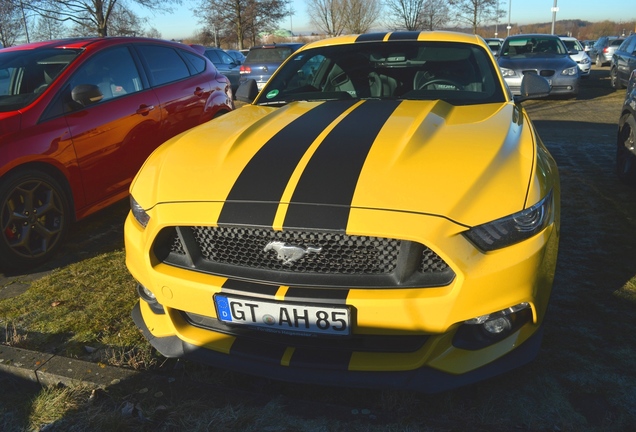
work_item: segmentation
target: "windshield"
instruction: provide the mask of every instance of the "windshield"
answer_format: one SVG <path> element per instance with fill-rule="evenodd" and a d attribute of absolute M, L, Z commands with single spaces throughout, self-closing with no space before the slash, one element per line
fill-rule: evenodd
<path fill-rule="evenodd" d="M 543 36 L 538 36 L 529 36 L 511 37 L 506 40 L 502 49 L 502 55 L 512 58 L 518 58 L 547 57 L 557 55 L 564 55 L 569 53 L 559 37 Z"/>
<path fill-rule="evenodd" d="M 0 112 L 12 111 L 23 108 L 35 100 L 54 80 L 61 72 L 82 51 L 71 49 L 40 49 L 36 50 L 0 52 Z"/>
<path fill-rule="evenodd" d="M 584 49 L 581 44 L 578 40 L 563 40 L 564 43 L 569 51 L 575 51 L 573 50 L 579 51 L 583 51 Z"/>
<path fill-rule="evenodd" d="M 429 100 L 441 99 L 455 105 L 473 104 L 505 101 L 504 93 L 492 61 L 484 49 L 475 45 L 458 43 L 404 41 L 389 42 L 372 42 L 320 47 L 295 53 L 279 70 L 259 95 L 255 103 L 263 105 L 278 105 L 301 100 L 331 100 L 359 98 Z"/>

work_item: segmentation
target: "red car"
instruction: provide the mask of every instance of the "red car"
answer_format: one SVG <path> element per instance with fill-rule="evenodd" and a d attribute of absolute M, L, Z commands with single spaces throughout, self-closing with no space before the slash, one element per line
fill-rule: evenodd
<path fill-rule="evenodd" d="M 167 139 L 233 109 L 232 92 L 228 79 L 219 73 L 208 59 L 186 45 L 153 39 L 121 37 L 74 39 L 35 43 L 0 50 L 0 266 L 6 269 L 34 266 L 49 258 L 60 245 L 72 222 L 85 217 L 127 196 L 129 184 L 149 154 Z"/>

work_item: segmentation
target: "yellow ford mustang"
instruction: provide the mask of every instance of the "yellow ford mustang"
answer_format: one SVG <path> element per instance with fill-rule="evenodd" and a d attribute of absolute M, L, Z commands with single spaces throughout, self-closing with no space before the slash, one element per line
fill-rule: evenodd
<path fill-rule="evenodd" d="M 140 300 L 133 310 L 134 322 L 164 356 L 189 358 L 224 368 L 282 380 L 361 387 L 405 388 L 434 393 L 481 380 L 530 361 L 538 351 L 555 268 L 559 233 L 559 182 L 556 164 L 540 140 L 519 100 L 549 94 L 548 82 L 535 75 L 526 76 L 520 97 L 513 99 L 485 42 L 477 36 L 437 32 L 397 32 L 333 38 L 306 45 L 288 58 L 258 95 L 254 82 L 245 83 L 236 93 L 251 104 L 169 140 L 148 159 L 131 186 L 131 211 L 125 226 L 126 263 L 137 282 Z"/>

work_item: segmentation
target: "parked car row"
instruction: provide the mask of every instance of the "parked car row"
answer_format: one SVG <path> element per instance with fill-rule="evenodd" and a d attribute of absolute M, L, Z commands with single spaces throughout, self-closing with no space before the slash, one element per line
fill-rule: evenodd
<path fill-rule="evenodd" d="M 0 50 L 0 265 L 5 268 L 31 267 L 49 258 L 61 244 L 73 221 L 81 219 L 127 196 L 130 183 L 144 161 L 159 145 L 177 134 L 233 110 L 230 83 L 207 58 L 185 45 L 155 39 L 114 37 L 71 39 L 28 44 Z"/>

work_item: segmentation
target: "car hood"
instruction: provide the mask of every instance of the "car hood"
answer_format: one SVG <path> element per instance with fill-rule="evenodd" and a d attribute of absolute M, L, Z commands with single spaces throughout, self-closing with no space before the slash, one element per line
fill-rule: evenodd
<path fill-rule="evenodd" d="M 348 211 L 352 208 L 419 213 L 440 216 L 468 226 L 483 223 L 518 211 L 524 207 L 534 166 L 536 144 L 527 119 L 513 102 L 466 106 L 453 106 L 442 101 L 371 101 L 293 102 L 281 108 L 246 106 L 175 137 L 162 146 L 148 159 L 132 185 L 131 192 L 140 205 L 148 209 L 159 203 L 180 202 L 224 202 L 225 222 L 235 222 L 246 213 L 274 212 L 281 205 L 296 209 L 310 219 L 322 213 Z"/>
<path fill-rule="evenodd" d="M 546 55 L 544 56 L 518 57 L 513 58 L 505 57 L 500 57 L 498 61 L 499 66 L 504 68 L 516 70 L 539 69 L 552 69 L 560 71 L 561 70 L 576 66 L 576 64 L 569 56 L 563 55 Z"/>

